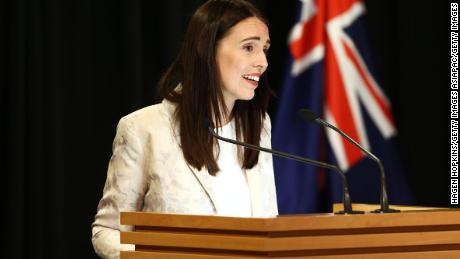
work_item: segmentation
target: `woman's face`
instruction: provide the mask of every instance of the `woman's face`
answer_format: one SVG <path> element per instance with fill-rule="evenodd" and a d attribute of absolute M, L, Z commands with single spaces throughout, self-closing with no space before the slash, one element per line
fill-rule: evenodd
<path fill-rule="evenodd" d="M 270 45 L 268 26 L 256 17 L 250 17 L 239 22 L 228 31 L 227 35 L 218 42 L 216 53 L 216 60 L 222 82 L 222 90 L 225 102 L 230 111 L 233 107 L 235 100 L 249 100 L 253 98 L 260 78 L 267 68 L 268 64 L 266 57 L 266 52 Z"/>

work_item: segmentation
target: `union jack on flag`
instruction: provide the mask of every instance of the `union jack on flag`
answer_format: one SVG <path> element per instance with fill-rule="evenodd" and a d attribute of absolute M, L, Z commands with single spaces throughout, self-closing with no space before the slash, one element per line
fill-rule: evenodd
<path fill-rule="evenodd" d="M 336 133 L 330 130 L 324 131 L 316 125 L 305 123 L 298 118 L 297 111 L 301 108 L 307 108 L 321 115 L 325 120 L 341 129 L 366 148 L 377 154 L 384 163 L 388 173 L 387 180 L 391 203 L 410 202 L 410 196 L 399 161 L 393 148 L 393 138 L 397 133 L 389 102 L 374 76 L 367 47 L 363 17 L 365 10 L 364 4 L 358 0 L 342 0 L 338 1 L 318 0 L 303 0 L 299 2 L 300 10 L 298 21 L 292 28 L 288 41 L 290 55 L 288 69 L 283 88 L 274 127 L 273 145 L 275 148 L 314 159 L 323 160 L 336 164 L 349 175 L 352 198 L 361 202 L 377 203 L 380 192 L 378 167 L 366 158 L 362 152 Z M 341 187 L 339 178 L 322 173 L 319 169 L 283 159 L 274 158 L 280 213 L 298 213 L 313 212 L 327 209 L 331 202 L 341 202 Z"/>

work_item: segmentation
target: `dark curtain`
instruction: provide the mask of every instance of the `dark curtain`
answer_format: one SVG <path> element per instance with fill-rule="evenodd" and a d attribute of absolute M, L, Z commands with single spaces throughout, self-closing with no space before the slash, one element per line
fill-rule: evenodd
<path fill-rule="evenodd" d="M 6 201 L 3 211 L 7 231 L 2 233 L 3 258 L 95 258 L 91 243 L 91 224 L 101 195 L 116 125 L 119 118 L 137 109 L 158 102 L 155 84 L 168 65 L 173 61 L 180 46 L 187 21 L 193 12 L 203 1 L 102 1 L 13 0 L 0 2 L 0 85 L 0 132 L 3 139 L 1 160 Z M 404 1 L 383 1 L 368 1 L 368 23 L 370 39 L 382 85 L 391 100 L 400 134 L 398 141 L 402 156 L 418 205 L 448 206 L 449 146 L 449 4 L 433 3 L 429 6 L 414 6 Z M 270 22 L 270 31 L 273 44 L 269 57 L 271 86 L 276 90 L 281 86 L 287 52 L 286 45 L 287 33 L 295 18 L 294 1 L 268 1 L 254 1 L 266 14 Z M 274 117 L 277 103 L 274 99 L 269 113 Z"/>
<path fill-rule="evenodd" d="M 450 3 L 446 2 L 415 3 L 411 1 L 370 1 L 366 1 L 368 12 L 367 19 L 369 30 L 371 46 L 374 51 L 377 70 L 380 74 L 378 78 L 392 105 L 398 131 L 398 141 L 400 154 L 405 167 L 410 184 L 415 195 L 417 205 L 450 206 L 450 79 Z"/>

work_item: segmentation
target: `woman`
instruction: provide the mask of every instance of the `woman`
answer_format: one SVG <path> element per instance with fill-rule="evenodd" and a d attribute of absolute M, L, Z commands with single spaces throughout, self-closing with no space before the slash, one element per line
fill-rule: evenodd
<path fill-rule="evenodd" d="M 144 108 L 126 116 L 120 120 L 113 146 L 113 155 L 110 161 L 106 184 L 92 228 L 94 248 L 100 256 L 109 258 L 118 257 L 120 250 L 134 249 L 129 245 L 120 245 L 119 238 L 120 230 L 129 230 L 128 226 L 119 226 L 119 212 L 124 211 L 135 211 L 251 217 L 268 217 L 277 215 L 276 195 L 271 155 L 239 148 L 234 145 L 218 141 L 209 133 L 205 123 L 211 121 L 217 132 L 223 136 L 270 148 L 270 120 L 266 112 L 270 92 L 266 84 L 261 83 L 268 65 L 266 55 L 270 43 L 267 24 L 255 7 L 243 0 L 211 0 L 199 8 L 190 20 L 181 51 L 178 57 L 160 81 L 159 86 L 164 99 L 162 103 Z"/>

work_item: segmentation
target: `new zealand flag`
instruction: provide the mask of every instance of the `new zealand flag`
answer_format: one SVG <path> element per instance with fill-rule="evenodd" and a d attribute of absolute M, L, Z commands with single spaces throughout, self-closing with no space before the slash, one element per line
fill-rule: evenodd
<path fill-rule="evenodd" d="M 395 147 L 394 138 L 397 133 L 391 111 L 390 103 L 376 80 L 366 38 L 363 16 L 365 12 L 365 5 L 360 0 L 342 0 L 338 1 L 318 0 L 301 0 L 299 4 L 299 19 L 292 29 L 288 40 L 290 53 L 287 73 L 280 96 L 280 101 L 274 126 L 273 145 L 275 149 L 338 165 L 346 173 L 350 183 L 350 191 L 353 202 L 380 204 L 380 175 L 378 165 L 334 131 L 326 130 L 315 124 L 302 121 L 298 114 L 299 109 L 306 108 L 318 114 L 328 122 L 341 129 L 354 139 L 381 159 L 387 174 L 387 186 L 390 204 L 410 204 L 412 199 Z M 322 169 L 281 158 L 274 157 L 278 200 L 280 214 L 286 214 L 331 211 L 331 204 L 342 201 L 341 179 L 332 172 L 326 172 Z"/>

